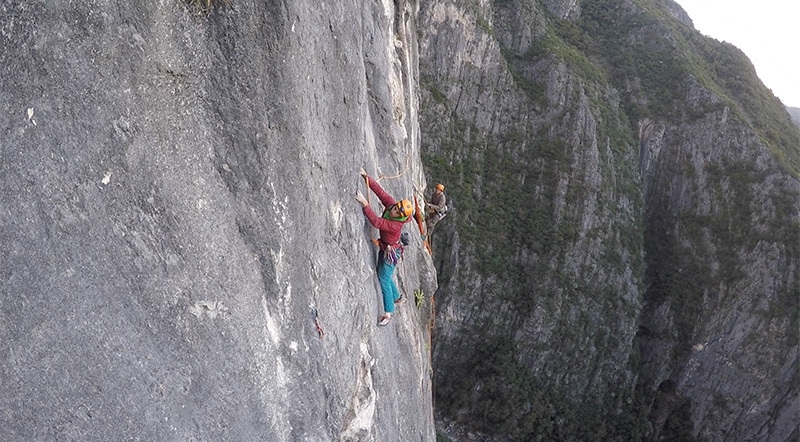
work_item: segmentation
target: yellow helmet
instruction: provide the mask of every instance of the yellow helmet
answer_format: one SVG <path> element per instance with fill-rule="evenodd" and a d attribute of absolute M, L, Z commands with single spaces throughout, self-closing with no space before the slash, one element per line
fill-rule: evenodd
<path fill-rule="evenodd" d="M 414 207 L 411 201 L 406 199 L 404 199 L 399 201 L 396 205 L 398 209 L 403 215 L 405 217 L 411 216 L 413 213 Z"/>
<path fill-rule="evenodd" d="M 435 186 L 435 189 L 439 190 L 440 192 L 444 192 L 445 188 L 443 184 L 440 183 Z"/>

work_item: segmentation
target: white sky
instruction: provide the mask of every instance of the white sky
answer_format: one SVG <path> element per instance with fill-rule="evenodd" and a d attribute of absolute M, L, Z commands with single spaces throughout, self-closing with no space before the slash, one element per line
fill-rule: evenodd
<path fill-rule="evenodd" d="M 763 83 L 787 106 L 800 108 L 800 0 L 676 0 L 690 16 L 696 29 L 706 35 L 722 41 L 727 41 L 742 50 L 750 59 Z"/>

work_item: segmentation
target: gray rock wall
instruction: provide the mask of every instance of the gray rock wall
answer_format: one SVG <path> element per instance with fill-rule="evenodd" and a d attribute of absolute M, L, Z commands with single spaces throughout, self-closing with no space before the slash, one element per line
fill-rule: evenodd
<path fill-rule="evenodd" d="M 358 169 L 388 177 L 380 182 L 397 197 L 426 186 L 418 154 L 414 2 L 269 2 L 234 0 L 203 14 L 177 0 L 160 2 L 92 1 L 81 2 L 13 1 L 0 5 L 0 345 L 0 427 L 6 440 L 433 440 L 429 353 L 424 311 L 407 302 L 388 328 L 377 328 L 381 300 L 374 270 L 373 229 L 369 228 L 352 194 L 363 186 Z M 435 276 L 417 235 L 397 273 L 402 291 L 435 291 Z M 320 339 L 314 317 L 325 332 Z"/>

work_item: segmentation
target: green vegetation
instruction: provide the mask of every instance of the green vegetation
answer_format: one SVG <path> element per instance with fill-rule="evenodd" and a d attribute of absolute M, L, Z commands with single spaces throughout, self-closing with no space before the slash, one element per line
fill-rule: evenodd
<path fill-rule="evenodd" d="M 419 289 L 414 290 L 414 296 L 415 306 L 419 308 L 420 306 L 424 304 L 425 300 L 425 295 L 423 291 Z"/>
<path fill-rule="evenodd" d="M 436 432 L 436 442 L 452 442 L 452 438 L 451 440 L 447 435 L 442 432 L 438 430 Z"/>
<path fill-rule="evenodd" d="M 760 82 L 753 67 L 742 52 L 732 45 L 704 37 L 649 1 L 634 1 L 637 8 L 623 15 L 624 5 L 621 0 L 588 0 L 582 3 L 581 34 L 569 25 L 556 26 L 564 40 L 582 49 L 605 70 L 617 89 L 630 91 L 623 97 L 626 113 L 633 122 L 645 117 L 679 124 L 729 109 L 729 120 L 745 126 L 750 125 L 763 142 L 790 173 L 796 176 L 800 173 L 800 137 L 779 101 Z M 768 229 L 760 229 L 753 225 L 752 214 L 756 208 L 752 190 L 765 181 L 763 173 L 756 173 L 750 163 L 705 164 L 706 169 L 712 181 L 710 186 L 719 211 L 710 216 L 686 212 L 673 216 L 655 201 L 650 204 L 653 212 L 648 218 L 645 248 L 648 258 L 648 295 L 653 304 L 669 298 L 675 312 L 679 341 L 688 344 L 698 320 L 704 298 L 718 301 L 720 286 L 730 287 L 746 278 L 740 258 L 743 251 L 753 250 L 759 242 L 780 245 L 782 251 L 790 256 L 797 254 L 785 246 L 798 243 L 798 229 L 792 220 L 794 209 L 785 201 L 792 198 L 785 194 L 770 194 L 769 201 L 777 207 Z M 770 317 L 788 317 L 795 331 L 798 321 L 796 289 L 787 287 L 769 313 Z M 697 103 L 687 103 L 688 88 L 693 81 L 717 95 L 721 100 L 700 99 Z M 665 175 L 693 177 L 694 168 L 687 162 L 682 170 L 669 171 Z M 656 182 L 652 186 L 665 188 L 670 182 Z M 710 241 L 714 244 L 714 253 L 704 247 Z M 708 265 L 718 261 L 719 269 L 714 271 Z M 797 342 L 796 332 L 789 341 Z"/>
<path fill-rule="evenodd" d="M 597 100 L 604 121 L 599 130 L 602 138 L 613 146 L 614 158 L 603 159 L 603 173 L 616 174 L 615 184 L 603 181 L 604 191 L 590 189 L 571 168 L 577 148 L 565 142 L 563 137 L 548 134 L 549 128 L 537 129 L 524 124 L 512 125 L 515 129 L 493 137 L 483 136 L 477 128 L 451 114 L 449 130 L 436 144 L 437 148 L 423 149 L 423 162 L 431 175 L 448 184 L 448 196 L 460 213 L 473 213 L 477 216 L 447 218 L 458 230 L 465 261 L 474 262 L 475 270 L 485 278 L 500 281 L 504 289 L 491 291 L 492 302 L 513 306 L 519 317 L 525 317 L 544 299 L 557 297 L 549 288 L 554 282 L 567 290 L 562 296 L 582 297 L 589 294 L 612 310 L 634 312 L 630 306 L 621 306 L 617 291 L 577 280 L 562 268 L 567 264 L 566 256 L 579 237 L 580 214 L 585 196 L 594 191 L 601 206 L 616 206 L 607 197 L 622 194 L 639 206 L 636 164 L 630 161 L 631 134 L 614 123 L 615 116 L 609 105 Z M 476 426 L 518 440 L 559 440 L 578 434 L 585 440 L 639 433 L 641 422 L 630 419 L 627 413 L 619 414 L 617 405 L 606 404 L 609 398 L 599 397 L 577 406 L 567 399 L 568 392 L 551 390 L 545 383 L 532 377 L 525 365 L 516 360 L 512 342 L 507 339 L 500 351 L 478 351 L 451 369 L 459 373 L 437 388 L 437 407 L 450 410 L 454 415 L 473 404 L 469 418 Z M 641 248 L 641 232 L 628 220 L 624 223 L 598 226 L 598 231 L 586 233 L 603 239 L 609 251 L 625 247 L 634 257 Z M 469 336 L 476 348 L 493 348 L 504 335 L 496 322 L 479 322 L 471 325 L 476 336 Z M 600 332 L 591 343 L 604 355 L 621 346 L 618 336 Z M 572 177 L 565 189 L 562 219 L 556 217 L 559 182 L 566 177 Z M 597 262 L 611 275 L 626 264 L 618 251 L 617 259 Z M 580 340 L 579 331 L 570 336 L 572 326 L 559 331 L 559 339 L 569 342 Z M 582 314 L 580 326 L 585 333 L 592 329 L 592 319 Z M 520 251 L 543 258 L 534 262 L 519 260 Z M 451 289 L 456 293 L 468 293 L 472 288 L 457 286 Z M 592 416 L 592 427 L 583 426 L 584 416 Z M 475 384 L 483 386 L 477 399 L 473 392 Z M 642 268 L 641 260 L 634 260 L 635 269 Z M 622 243 L 614 242 L 613 237 L 622 238 Z M 607 410 L 598 417 L 597 409 Z"/>
<path fill-rule="evenodd" d="M 727 43 L 712 42 L 708 39 L 697 41 L 699 37 L 695 36 L 695 48 L 708 62 L 709 75 L 722 87 L 725 92 L 737 105 L 732 108 L 743 114 L 747 120 L 751 121 L 754 128 L 771 151 L 796 177 L 800 177 L 800 136 L 784 108 L 758 78 L 753 66 L 740 50 Z"/>
<path fill-rule="evenodd" d="M 518 361 L 512 340 L 500 338 L 493 341 L 497 348 L 492 350 L 485 346 L 471 346 L 465 350 L 471 353 L 443 368 L 452 371 L 459 365 L 466 365 L 459 371 L 461 375 L 442 385 L 437 393 L 437 407 L 445 410 L 452 415 L 464 410 L 470 410 L 466 417 L 477 430 L 493 434 L 501 434 L 509 440 L 530 441 L 573 440 L 641 440 L 643 422 L 633 408 L 632 401 L 609 398 L 589 397 L 586 401 L 576 404 L 569 400 L 571 392 L 555 389 L 549 384 L 532 376 L 528 368 Z"/>
<path fill-rule="evenodd" d="M 623 7 L 621 0 L 588 0 L 582 3 L 581 34 L 567 25 L 556 26 L 562 34 L 604 67 L 616 88 L 630 91 L 625 104 L 627 113 L 633 122 L 645 117 L 675 121 L 688 120 L 728 107 L 742 124 L 752 124 L 754 129 L 776 157 L 796 176 L 800 176 L 800 136 L 780 102 L 760 81 L 752 65 L 743 53 L 732 45 L 705 37 L 644 0 L 636 1 L 641 10 L 627 14 L 619 14 Z M 703 108 L 692 108 L 685 102 L 690 78 L 722 97 L 722 101 L 702 103 Z"/>

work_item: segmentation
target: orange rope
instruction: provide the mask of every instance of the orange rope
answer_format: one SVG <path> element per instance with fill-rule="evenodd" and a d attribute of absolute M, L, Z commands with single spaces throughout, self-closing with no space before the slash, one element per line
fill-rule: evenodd
<path fill-rule="evenodd" d="M 424 246 L 428 252 L 428 253 L 432 255 L 431 248 L 428 239 L 427 231 L 425 223 L 424 216 L 418 202 L 417 193 L 416 191 L 413 196 L 414 200 L 415 208 L 415 212 L 414 217 L 416 221 Z"/>
<path fill-rule="evenodd" d="M 389 179 L 393 179 L 398 178 L 405 174 L 408 170 L 410 166 L 410 156 L 411 155 L 407 156 L 407 160 L 405 169 L 400 173 L 396 175 L 392 176 L 388 176 L 382 175 L 379 176 L 378 181 L 385 178 Z"/>

